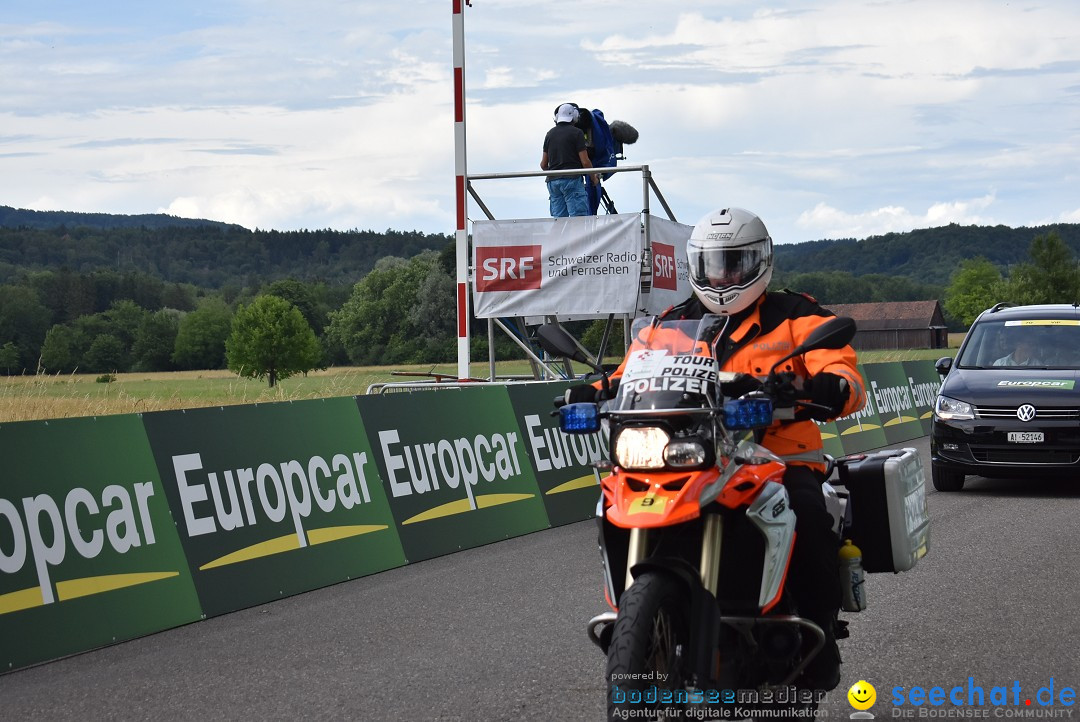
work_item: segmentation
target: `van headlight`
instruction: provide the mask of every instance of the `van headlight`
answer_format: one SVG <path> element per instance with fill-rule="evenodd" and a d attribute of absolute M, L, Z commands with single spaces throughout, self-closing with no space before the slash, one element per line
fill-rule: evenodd
<path fill-rule="evenodd" d="M 616 464 L 626 469 L 661 469 L 665 467 L 664 451 L 670 439 L 668 432 L 658 427 L 628 427 L 620 430 L 615 443 L 614 456 Z"/>
<path fill-rule="evenodd" d="M 934 412 L 937 417 L 946 420 L 970 420 L 974 419 L 974 412 L 973 408 L 969 403 L 950 398 L 950 397 L 939 395 L 936 400 Z"/>

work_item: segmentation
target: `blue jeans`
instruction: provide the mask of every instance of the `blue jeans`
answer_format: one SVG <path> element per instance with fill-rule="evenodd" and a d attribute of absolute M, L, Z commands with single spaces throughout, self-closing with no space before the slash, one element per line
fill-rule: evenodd
<path fill-rule="evenodd" d="M 549 193 L 550 213 L 551 217 L 583 216 L 589 215 L 587 195 L 582 176 L 549 177 L 547 184 Z"/>

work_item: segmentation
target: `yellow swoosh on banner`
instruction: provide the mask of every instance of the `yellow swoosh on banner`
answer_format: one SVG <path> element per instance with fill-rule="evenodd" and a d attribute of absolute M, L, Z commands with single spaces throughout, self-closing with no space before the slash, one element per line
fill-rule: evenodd
<path fill-rule="evenodd" d="M 933 415 L 933 411 L 931 410 L 922 414 L 920 418 L 922 419 L 931 418 Z"/>
<path fill-rule="evenodd" d="M 289 551 L 295 550 L 300 548 L 298 539 L 295 533 L 293 533 L 252 545 L 228 554 L 211 561 L 199 567 L 200 571 L 242 562 Z"/>
<path fill-rule="evenodd" d="M 472 510 L 467 498 L 447 503 L 428 510 L 403 521 L 402 525 L 421 522 L 467 512 Z M 533 494 L 489 494 L 475 496 L 478 510 L 504 504 L 534 498 Z"/>
<path fill-rule="evenodd" d="M 0 615 L 40 606 L 44 604 L 40 586 L 27 589 L 21 590 L 0 595 Z"/>
<path fill-rule="evenodd" d="M 300 548 L 299 541 L 295 533 L 293 533 L 252 545 L 215 559 L 199 567 L 200 571 L 243 562 L 272 555 L 296 550 Z M 387 529 L 387 525 L 347 525 L 310 530 L 306 531 L 309 545 L 320 544 Z"/>
<path fill-rule="evenodd" d="M 388 529 L 388 525 L 350 525 L 316 529 L 307 532 L 309 544 L 313 545 L 330 542 L 365 534 Z"/>
<path fill-rule="evenodd" d="M 861 427 L 857 426 L 853 426 L 841 432 L 841 435 L 847 435 L 872 430 L 880 429 L 881 427 L 874 424 L 864 423 Z"/>
<path fill-rule="evenodd" d="M 891 419 L 885 422 L 883 426 L 891 426 L 903 423 L 914 422 L 919 420 L 915 417 L 902 415 L 900 417 Z"/>
<path fill-rule="evenodd" d="M 599 485 L 594 474 L 590 474 L 572 480 L 559 485 L 547 491 L 546 494 L 549 495 L 566 492 Z"/>
<path fill-rule="evenodd" d="M 837 438 L 837 435 L 835 434 L 823 432 L 821 434 L 821 438 L 824 439 L 830 439 Z"/>
<path fill-rule="evenodd" d="M 179 571 L 165 572 L 127 573 L 97 576 L 57 582 L 56 586 L 57 600 L 63 601 L 134 586 L 179 576 Z"/>

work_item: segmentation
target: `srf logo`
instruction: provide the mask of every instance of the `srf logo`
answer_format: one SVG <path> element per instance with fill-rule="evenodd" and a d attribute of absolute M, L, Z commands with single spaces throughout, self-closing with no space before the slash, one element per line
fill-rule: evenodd
<path fill-rule="evenodd" d="M 653 241 L 652 245 L 653 255 L 653 288 L 678 291 L 675 258 L 675 249 L 673 245 L 665 244 Z"/>
<path fill-rule="evenodd" d="M 540 288 L 543 274 L 541 263 L 542 246 L 538 245 L 477 247 L 477 259 L 478 275 L 476 281 L 476 287 L 479 292 L 532 290 Z"/>

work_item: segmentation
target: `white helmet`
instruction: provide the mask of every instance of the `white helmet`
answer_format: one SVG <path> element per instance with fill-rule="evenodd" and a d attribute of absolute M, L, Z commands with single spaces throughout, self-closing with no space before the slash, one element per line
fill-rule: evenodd
<path fill-rule="evenodd" d="M 764 224 L 757 215 L 741 208 L 726 208 L 709 213 L 694 227 L 687 245 L 691 284 L 697 297 L 709 311 L 722 315 L 732 315 L 746 309 L 764 293 L 772 277 L 773 263 L 772 240 Z"/>

